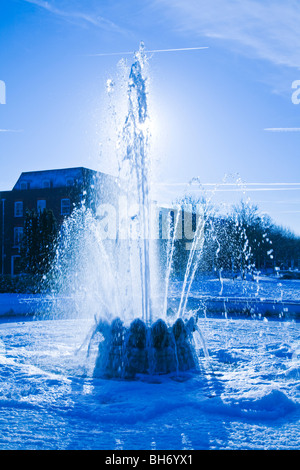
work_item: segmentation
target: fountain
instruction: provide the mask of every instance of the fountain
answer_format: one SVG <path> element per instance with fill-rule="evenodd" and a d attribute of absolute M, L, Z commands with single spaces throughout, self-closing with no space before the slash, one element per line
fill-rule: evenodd
<path fill-rule="evenodd" d="M 185 316 L 188 293 L 184 292 L 177 312 L 168 307 L 168 289 L 172 264 L 172 253 L 174 249 L 174 236 L 169 237 L 165 280 L 161 275 L 162 268 L 159 264 L 159 242 L 155 236 L 157 220 L 156 213 L 153 214 L 151 153 L 149 145 L 150 135 L 149 115 L 147 97 L 147 58 L 142 42 L 135 56 L 127 81 L 127 112 L 120 139 L 119 173 L 115 184 L 113 197 L 118 205 L 98 204 L 95 214 L 83 204 L 64 223 L 55 261 L 49 277 L 54 295 L 71 293 L 78 311 L 87 311 L 96 318 L 88 339 L 90 351 L 98 340 L 98 349 L 93 376 L 100 377 L 131 379 L 140 374 L 155 375 L 175 373 L 197 368 L 198 361 L 194 351 L 195 333 L 197 336 L 197 324 Z M 192 268 L 192 262 L 198 237 L 197 233 L 189 259 L 187 274 Z M 116 220 L 111 221 L 109 216 L 115 217 L 117 211 L 118 227 L 113 237 L 107 225 L 116 225 Z M 109 92 L 115 84 L 109 80 Z M 200 223 L 196 231 L 203 230 Z"/>
<path fill-rule="evenodd" d="M 140 292 L 140 303 L 141 319 L 137 311 L 133 313 L 134 319 L 127 328 L 120 318 L 114 318 L 110 325 L 100 320 L 96 326 L 96 330 L 100 332 L 104 339 L 99 346 L 99 351 L 93 376 L 102 376 L 124 378 L 133 378 L 138 374 L 165 374 L 196 368 L 196 361 L 193 354 L 193 327 L 185 325 L 182 319 L 178 318 L 173 325 L 168 326 L 164 318 L 159 318 L 159 309 L 163 315 L 163 306 L 154 304 L 153 284 L 157 275 L 155 260 L 155 247 L 151 246 L 153 232 L 151 210 L 151 159 L 149 153 L 149 121 L 146 84 L 146 78 L 143 74 L 147 59 L 142 42 L 140 48 L 131 67 L 128 84 L 128 110 L 122 135 L 125 146 L 124 158 L 120 165 L 121 173 L 125 163 L 127 167 L 126 183 L 127 195 L 135 204 L 136 212 L 133 217 L 137 224 L 136 230 L 137 236 L 134 247 L 131 240 L 121 248 L 127 250 L 129 262 L 136 248 L 138 261 L 134 267 L 139 273 L 139 285 L 134 287 L 134 297 L 137 297 L 137 288 Z M 135 274 L 130 270 L 129 277 Z"/>

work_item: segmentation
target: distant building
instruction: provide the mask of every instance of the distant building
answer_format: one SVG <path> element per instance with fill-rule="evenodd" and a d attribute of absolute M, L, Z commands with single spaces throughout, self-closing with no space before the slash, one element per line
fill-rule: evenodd
<path fill-rule="evenodd" d="M 97 202 L 96 197 L 104 201 L 111 201 L 111 192 L 106 190 L 117 183 L 112 176 L 82 167 L 28 172 L 23 172 L 20 176 L 12 190 L 0 192 L 0 274 L 18 274 L 16 259 L 20 257 L 20 244 L 23 234 L 24 221 L 27 210 L 41 211 L 46 208 L 52 210 L 58 224 L 62 223 L 65 217 L 69 216 L 76 205 L 84 199 L 89 207 L 94 208 Z M 99 191 L 92 191 L 97 187 Z"/>

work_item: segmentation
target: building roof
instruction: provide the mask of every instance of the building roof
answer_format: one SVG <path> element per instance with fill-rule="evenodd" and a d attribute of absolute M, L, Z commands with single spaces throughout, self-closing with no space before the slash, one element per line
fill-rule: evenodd
<path fill-rule="evenodd" d="M 52 188 L 64 187 L 69 184 L 73 184 L 75 181 L 82 184 L 84 177 L 88 176 L 95 176 L 99 173 L 97 171 L 82 167 L 75 167 L 73 168 L 57 169 L 25 172 L 22 172 L 16 183 L 13 188 L 13 190 L 30 189 L 38 189 L 47 187 L 48 183 Z"/>

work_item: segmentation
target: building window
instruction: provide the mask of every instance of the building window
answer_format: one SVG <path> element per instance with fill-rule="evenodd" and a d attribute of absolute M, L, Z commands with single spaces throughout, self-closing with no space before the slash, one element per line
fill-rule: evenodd
<path fill-rule="evenodd" d="M 23 190 L 27 190 L 28 188 L 28 183 L 26 182 L 21 182 L 20 185 L 20 189 Z"/>
<path fill-rule="evenodd" d="M 19 246 L 22 240 L 23 234 L 23 227 L 14 227 L 14 246 L 17 247 Z"/>
<path fill-rule="evenodd" d="M 74 185 L 74 179 L 72 178 L 67 178 L 66 181 L 66 186 L 67 186 L 69 187 Z"/>
<path fill-rule="evenodd" d="M 43 188 L 50 188 L 50 180 L 44 180 L 43 183 Z"/>
<path fill-rule="evenodd" d="M 70 199 L 61 199 L 61 215 L 69 215 L 70 213 L 71 206 L 70 205 Z"/>
<path fill-rule="evenodd" d="M 11 275 L 13 276 L 19 274 L 20 274 L 20 264 L 19 266 L 20 260 L 20 255 L 13 255 L 11 258 Z"/>
<path fill-rule="evenodd" d="M 23 217 L 23 201 L 16 201 L 14 205 L 14 216 L 17 217 Z"/>
<path fill-rule="evenodd" d="M 40 199 L 42 200 L 38 200 L 37 203 L 37 212 L 43 212 L 44 209 L 46 209 L 46 200 L 42 199 L 44 200 Z"/>

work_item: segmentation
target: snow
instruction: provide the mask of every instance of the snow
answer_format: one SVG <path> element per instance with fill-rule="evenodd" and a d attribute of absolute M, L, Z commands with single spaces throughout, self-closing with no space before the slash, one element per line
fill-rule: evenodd
<path fill-rule="evenodd" d="M 299 322 L 292 321 L 248 319 L 202 318 L 199 323 L 209 355 L 208 360 L 199 348 L 199 370 L 174 376 L 142 377 L 133 381 L 94 379 L 92 375 L 97 351 L 94 347 L 89 357 L 84 341 L 91 326 L 90 319 L 38 320 L 12 317 L 0 320 L 0 449 L 150 449 L 298 449 L 300 442 L 300 355 Z"/>

